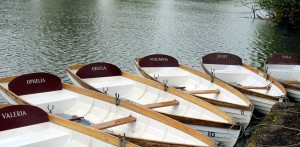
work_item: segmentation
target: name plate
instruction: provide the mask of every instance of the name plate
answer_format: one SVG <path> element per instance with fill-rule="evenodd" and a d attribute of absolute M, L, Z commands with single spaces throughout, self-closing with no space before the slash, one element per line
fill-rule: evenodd
<path fill-rule="evenodd" d="M 173 57 L 167 55 L 161 54 L 155 54 L 147 56 L 146 56 L 142 58 L 139 62 L 139 66 L 142 67 L 178 67 L 179 65 L 178 60 Z"/>
<path fill-rule="evenodd" d="M 8 130 L 31 125 L 37 124 L 50 121 L 49 120 L 48 118 L 48 114 L 41 109 L 37 107 L 28 105 L 10 105 L 12 106 L 7 106 L 1 109 L 0 110 L 0 131 Z"/>
<path fill-rule="evenodd" d="M 202 57 L 202 63 L 205 64 L 214 64 L 231 65 L 242 65 L 242 59 L 239 57 L 235 55 L 227 53 L 213 53 Z"/>
<path fill-rule="evenodd" d="M 269 64 L 279 64 L 296 65 L 300 65 L 300 56 L 299 54 L 285 53 L 276 53 L 278 54 L 274 54 L 267 59 L 266 63 Z"/>
<path fill-rule="evenodd" d="M 8 85 L 9 90 L 11 91 L 17 95 L 22 95 L 38 93 L 45 92 L 53 91 L 62 89 L 61 79 L 58 77 L 54 75 L 47 73 L 30 73 L 32 74 L 27 74 L 19 76 L 12 80 Z"/>
<path fill-rule="evenodd" d="M 118 76 L 122 75 L 122 71 L 116 66 L 112 64 L 108 63 L 100 62 L 96 62 L 98 63 L 94 63 L 88 64 L 82 67 L 77 71 L 76 75 L 83 79 L 86 78 L 90 78 L 105 77 L 114 76 Z"/>

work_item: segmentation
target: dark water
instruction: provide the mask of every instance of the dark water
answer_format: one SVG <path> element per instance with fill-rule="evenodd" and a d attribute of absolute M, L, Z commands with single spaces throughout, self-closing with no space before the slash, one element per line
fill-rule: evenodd
<path fill-rule="evenodd" d="M 132 60 L 134 58 L 156 53 L 168 54 L 178 59 L 180 63 L 188 65 L 200 70 L 200 59 L 204 55 L 215 51 L 233 53 L 241 57 L 245 63 L 261 68 L 266 57 L 275 52 L 289 52 L 300 53 L 300 31 L 280 28 L 265 20 L 252 19 L 250 14 L 244 12 L 251 12 L 247 7 L 242 7 L 239 0 L 0 0 L 0 77 L 3 77 L 41 71 L 56 74 L 66 82 L 70 82 L 66 74 L 65 67 L 73 64 L 103 61 L 115 64 L 125 71 L 135 73 Z"/>
<path fill-rule="evenodd" d="M 300 53 L 300 46 L 298 42 L 300 38 L 299 31 L 289 31 L 279 28 L 264 20 L 250 18 L 251 14 L 243 14 L 251 10 L 241 6 L 238 0 L 117 0 L 12 0 L 0 0 L 0 77 L 40 71 L 50 72 L 59 76 L 69 83 L 65 70 L 66 66 L 78 63 L 87 63 L 97 61 L 103 61 L 115 64 L 125 71 L 134 72 L 132 61 L 133 58 L 155 53 L 164 53 L 175 57 L 182 63 L 200 70 L 199 64 L 203 55 L 216 51 L 233 53 L 242 57 L 244 62 L 260 68 L 263 62 L 268 55 L 275 52 L 293 52 Z"/>

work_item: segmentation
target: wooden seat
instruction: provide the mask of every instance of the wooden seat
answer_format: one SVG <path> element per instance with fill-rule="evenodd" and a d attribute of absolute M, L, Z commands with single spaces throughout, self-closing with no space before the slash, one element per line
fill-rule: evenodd
<path fill-rule="evenodd" d="M 149 109 L 160 108 L 160 107 L 173 106 L 179 105 L 179 101 L 173 100 L 171 101 L 167 101 L 163 102 L 155 103 L 144 105 L 143 106 Z"/>
<path fill-rule="evenodd" d="M 121 118 L 105 122 L 97 124 L 94 124 L 90 126 L 94 128 L 101 130 L 102 129 L 104 129 L 109 128 L 121 125 L 134 122 L 136 121 L 136 118 L 131 116 L 126 117 L 122 118 Z"/>
<path fill-rule="evenodd" d="M 195 90 L 193 91 L 185 91 L 186 93 L 191 94 L 218 94 L 221 92 L 218 90 Z"/>
<path fill-rule="evenodd" d="M 268 90 L 271 88 L 267 86 L 239 86 L 240 88 L 249 89 L 257 89 Z"/>

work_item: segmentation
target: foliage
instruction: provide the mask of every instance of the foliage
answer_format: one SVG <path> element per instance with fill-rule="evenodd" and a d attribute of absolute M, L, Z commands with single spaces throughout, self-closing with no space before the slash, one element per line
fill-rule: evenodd
<path fill-rule="evenodd" d="M 270 18 L 274 21 L 285 26 L 292 27 L 300 27 L 300 0 L 258 0 L 257 2 L 262 9 L 266 10 Z"/>

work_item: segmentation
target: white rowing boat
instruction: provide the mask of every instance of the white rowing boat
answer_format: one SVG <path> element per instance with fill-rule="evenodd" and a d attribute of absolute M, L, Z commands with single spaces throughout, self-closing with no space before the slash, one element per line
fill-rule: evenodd
<path fill-rule="evenodd" d="M 157 82 L 130 74 L 126 72 L 122 72 L 119 68 L 114 65 L 107 63 L 98 62 L 85 65 L 83 64 L 74 65 L 67 68 L 68 76 L 75 85 L 81 86 L 113 96 L 120 97 L 154 110 L 177 120 L 190 126 L 195 129 L 200 131 L 218 142 L 222 142 L 227 146 L 233 146 L 237 140 L 240 132 L 240 124 L 236 124 L 233 118 L 223 111 L 204 101 L 179 91 L 171 87 L 164 86 Z"/>
<path fill-rule="evenodd" d="M 253 106 L 249 99 L 239 91 L 222 81 L 214 78 L 208 75 L 184 65 L 178 63 L 178 61 L 173 57 L 167 55 L 159 54 L 156 54 L 134 59 L 134 61 L 137 72 L 140 75 L 153 80 L 158 81 L 162 83 L 166 82 L 168 86 L 171 86 L 193 95 L 210 103 L 216 106 L 230 115 L 238 122 L 242 124 L 246 129 L 251 119 L 253 110 Z"/>
<path fill-rule="evenodd" d="M 265 69 L 267 73 L 268 74 L 280 81 L 285 88 L 286 88 L 288 96 L 294 98 L 295 101 L 300 102 L 300 56 L 299 54 L 285 53 L 276 53 L 278 54 L 274 54 L 268 58 L 265 64 Z"/>
<path fill-rule="evenodd" d="M 205 71 L 206 72 L 228 83 L 243 93 L 251 100 L 255 107 L 258 111 L 264 114 L 268 114 L 273 105 L 278 102 L 282 102 L 286 97 L 286 91 L 282 85 L 276 80 L 263 72 L 256 69 L 246 64 L 242 63 L 242 59 L 235 55 L 227 53 L 213 53 L 202 57 L 202 66 Z"/>
<path fill-rule="evenodd" d="M 204 135 L 181 123 L 170 118 L 145 108 L 122 100 L 118 98 L 116 99 L 112 97 L 93 91 L 66 84 L 62 84 L 60 78 L 51 74 L 45 73 L 33 73 L 16 77 L 0 78 L 0 86 L 3 97 L 10 102 L 22 104 L 28 104 L 37 106 L 48 112 L 62 116 L 71 120 L 86 124 L 88 126 L 116 136 L 122 135 L 128 141 L 139 145 L 146 146 L 156 145 L 161 146 L 212 146 L 217 144 L 215 142 Z"/>
<path fill-rule="evenodd" d="M 102 147 L 121 146 L 122 140 L 114 136 L 104 133 L 98 131 L 98 130 L 84 126 L 80 124 L 69 121 L 50 114 L 49 115 L 44 111 L 38 107 L 27 105 L 3 105 L 2 103 L 0 111 L 0 147 L 13 147 L 17 146 L 28 147 L 91 147 Z M 123 144 L 124 147 L 133 147 L 138 146 L 124 141 Z"/>

